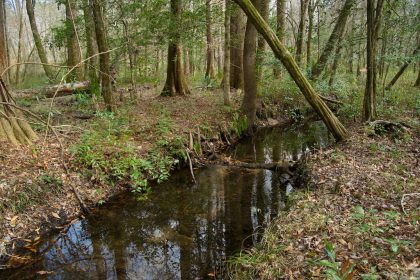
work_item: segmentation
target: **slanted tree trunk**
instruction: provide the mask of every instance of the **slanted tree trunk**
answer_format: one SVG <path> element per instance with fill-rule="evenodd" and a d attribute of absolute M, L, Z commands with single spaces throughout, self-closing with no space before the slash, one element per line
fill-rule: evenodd
<path fill-rule="evenodd" d="M 39 58 L 41 62 L 45 73 L 47 77 L 50 82 L 54 81 L 54 73 L 52 68 L 49 64 L 46 51 L 42 43 L 42 40 L 40 35 L 38 29 L 36 22 L 34 10 L 33 0 L 26 0 L 26 8 L 32 33 L 33 35 L 34 42 L 38 53 Z"/>
<path fill-rule="evenodd" d="M 80 45 L 76 27 L 77 11 L 75 0 L 66 0 L 66 19 L 68 28 L 67 31 L 67 65 L 72 68 L 80 63 L 82 58 Z M 83 80 L 83 69 L 80 65 L 74 69 L 70 76 L 73 80 Z"/>
<path fill-rule="evenodd" d="M 338 66 L 341 54 L 342 44 L 339 44 L 336 49 L 336 50 L 332 67 L 331 68 L 331 73 L 329 81 L 329 85 L 330 87 L 333 85 L 334 81 Z"/>
<path fill-rule="evenodd" d="M 169 43 L 168 50 L 167 71 L 167 75 L 165 84 L 161 94 L 163 96 L 167 96 L 184 95 L 191 94 L 184 74 L 182 54 L 182 49 L 180 41 L 180 37 L 179 28 L 178 28 L 171 37 Z M 176 22 L 173 24 L 179 24 L 180 20 L 179 19 L 182 7 L 182 3 L 181 0 L 171 0 L 171 11 L 173 18 Z"/>
<path fill-rule="evenodd" d="M 344 32 L 347 20 L 350 14 L 352 8 L 356 2 L 355 0 L 346 0 L 342 9 L 341 10 L 336 23 L 327 43 L 319 59 L 316 64 L 312 67 L 311 74 L 311 79 L 317 79 L 325 68 L 334 52 L 335 47 L 336 48 L 337 44 L 342 37 Z"/>
<path fill-rule="evenodd" d="M 224 26 L 225 30 L 224 41 L 224 54 L 223 77 L 223 83 L 224 101 L 224 105 L 230 105 L 230 96 L 229 98 L 230 90 L 230 17 L 230 9 L 231 5 L 229 4 L 230 0 L 225 0 L 225 13 Z"/>
<path fill-rule="evenodd" d="M 231 41 L 230 50 L 231 54 L 230 83 L 231 87 L 235 89 L 243 89 L 244 80 L 243 73 L 243 55 L 245 24 L 245 17 L 242 11 L 236 7 L 232 7 L 231 22 L 231 26 L 230 30 L 231 34 Z"/>
<path fill-rule="evenodd" d="M 393 78 L 388 84 L 385 88 L 385 90 L 390 90 L 392 87 L 398 80 L 408 67 L 415 57 L 420 51 L 420 47 L 419 47 L 413 52 L 413 56 L 407 60 L 406 61 L 399 70 Z"/>
<path fill-rule="evenodd" d="M 252 130 L 255 122 L 257 103 L 257 84 L 256 61 L 257 37 L 258 33 L 251 19 L 248 17 L 246 28 L 244 43 L 243 67 L 244 71 L 244 93 L 242 105 L 242 113 L 246 116 L 247 120 L 248 128 L 248 133 L 252 133 Z M 251 5 L 258 7 L 258 0 L 253 0 L 253 3 Z"/>
<path fill-rule="evenodd" d="M 348 132 L 332 112 L 315 91 L 309 82 L 300 70 L 294 59 L 290 53 L 277 37 L 274 32 L 267 23 L 263 20 L 261 16 L 249 0 L 234 0 L 244 11 L 257 29 L 264 37 L 278 59 L 279 58 L 289 73 L 304 95 L 308 102 L 322 119 L 331 133 L 332 133 L 337 140 L 342 140 L 348 138 Z"/>
<path fill-rule="evenodd" d="M 98 53 L 96 41 L 94 35 L 95 34 L 94 30 L 94 26 L 92 10 L 90 6 L 89 0 L 83 0 L 83 4 L 82 6 L 83 10 L 84 22 L 85 26 L 86 48 L 86 58 L 92 57 L 86 63 L 86 73 L 88 77 L 92 84 L 96 84 L 98 81 L 97 70 L 98 58 L 94 55 Z"/>
<path fill-rule="evenodd" d="M 306 18 L 308 7 L 310 0 L 300 0 L 300 18 L 297 37 L 296 46 L 296 61 L 299 66 L 301 66 L 302 62 L 303 46 L 303 40 L 306 27 Z"/>
<path fill-rule="evenodd" d="M 111 83 L 110 60 L 110 54 L 108 49 L 107 36 L 105 28 L 104 17 L 104 12 L 103 8 L 101 4 L 101 0 L 92 0 L 92 10 L 95 26 L 96 42 L 97 40 L 98 50 L 100 54 L 99 63 L 100 67 L 101 87 L 101 94 L 104 100 L 107 110 L 112 111 L 113 109 L 112 87 Z"/>
<path fill-rule="evenodd" d="M 280 41 L 280 42 L 284 44 L 285 35 L 286 31 L 286 0 L 277 0 L 276 22 L 277 24 L 276 28 L 277 36 Z M 281 67 L 275 66 L 274 69 L 274 75 L 278 77 L 279 77 L 281 73 L 280 68 Z"/>
<path fill-rule="evenodd" d="M 215 77 L 214 60 L 214 45 L 212 33 L 212 27 L 211 0 L 206 0 L 206 35 L 207 43 L 206 64 L 206 70 L 205 77 L 209 79 L 214 79 Z"/>
<path fill-rule="evenodd" d="M 376 70 L 376 60 L 377 42 L 377 38 L 379 31 L 383 4 L 383 0 L 377 0 L 376 7 L 375 10 L 374 1 L 368 0 L 367 3 L 367 39 L 366 50 L 367 54 L 366 58 L 367 64 L 366 84 L 364 96 L 363 107 L 363 120 L 369 122 L 375 120 L 376 116 L 376 77 L 377 79 Z"/>

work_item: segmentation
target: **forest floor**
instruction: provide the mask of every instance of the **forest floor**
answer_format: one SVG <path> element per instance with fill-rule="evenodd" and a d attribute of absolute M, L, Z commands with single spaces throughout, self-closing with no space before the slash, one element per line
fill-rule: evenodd
<path fill-rule="evenodd" d="M 138 89 L 141 94 L 136 102 L 127 102 L 120 105 L 116 114 L 95 114 L 94 106 L 80 97 L 58 98 L 52 108 L 52 123 L 63 144 L 63 150 L 56 137 L 51 132 L 44 138 L 45 128 L 39 127 L 40 140 L 34 146 L 10 148 L 9 144 L 0 146 L 0 195 L 0 257 L 8 261 L 5 266 L 14 266 L 22 264 L 30 260 L 22 255 L 17 255 L 15 248 L 25 248 L 19 254 L 36 250 L 36 245 L 44 234 L 53 229 L 58 231 L 82 214 L 80 205 L 71 187 L 72 185 L 88 208 L 103 203 L 108 199 L 121 191 L 130 190 L 141 194 L 150 190 L 150 183 L 167 179 L 171 170 L 176 167 L 179 160 L 186 160 L 185 146 L 191 143 L 190 134 L 194 139 L 191 157 L 197 150 L 197 133 L 201 136 L 204 153 L 210 153 L 221 149 L 223 145 L 222 137 L 233 140 L 237 129 L 235 110 L 239 103 L 233 95 L 233 107 L 223 106 L 223 97 L 221 91 L 198 91 L 187 97 L 161 98 L 156 92 L 156 88 L 145 88 Z M 18 99 L 18 104 L 25 106 L 46 119 L 50 111 L 50 100 L 38 100 L 33 97 L 24 97 Z M 64 171 L 63 161 L 69 166 L 69 172 Z M 143 174 L 136 174 L 133 169 L 138 168 Z"/>
<path fill-rule="evenodd" d="M 235 279 L 248 279 L 257 276 L 262 279 L 420 279 L 420 237 L 419 233 L 420 199 L 419 189 L 420 183 L 420 135 L 418 127 L 397 135 L 384 133 L 382 136 L 372 135 L 372 131 L 359 124 L 350 127 L 352 138 L 331 148 L 314 152 L 305 161 L 308 188 L 294 193 L 289 199 L 290 209 L 282 213 L 266 232 L 260 246 L 238 256 L 231 263 Z"/>

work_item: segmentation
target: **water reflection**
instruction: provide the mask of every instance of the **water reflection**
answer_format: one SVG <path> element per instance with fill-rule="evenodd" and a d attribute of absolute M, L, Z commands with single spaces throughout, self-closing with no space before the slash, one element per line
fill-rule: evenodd
<path fill-rule="evenodd" d="M 47 279 L 198 279 L 225 278 L 225 262 L 226 258 L 244 248 L 254 245 L 258 242 L 258 234 L 282 206 L 286 186 L 276 173 L 266 170 L 250 170 L 222 167 L 209 167 L 196 171 L 197 185 L 192 185 L 188 170 L 178 172 L 167 182 L 157 187 L 146 201 L 138 201 L 131 195 L 124 194 L 118 197 L 109 205 L 88 218 L 77 222 L 71 226 L 66 234 L 51 239 L 43 243 L 40 249 L 45 252 L 40 261 L 30 267 L 8 272 L 9 279 L 24 279 L 37 278 L 37 271 L 48 272 Z M 285 159 L 297 159 L 315 145 L 323 144 L 328 140 L 325 128 L 313 126 L 305 128 L 305 132 L 276 130 L 260 132 L 254 139 L 239 144 L 231 153 L 233 157 L 246 161 L 270 162 Z"/>

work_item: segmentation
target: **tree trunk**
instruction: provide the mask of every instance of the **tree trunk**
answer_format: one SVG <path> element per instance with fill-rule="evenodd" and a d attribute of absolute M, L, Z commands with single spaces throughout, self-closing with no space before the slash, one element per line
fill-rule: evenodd
<path fill-rule="evenodd" d="M 276 35 L 262 18 L 249 0 L 234 0 L 241 7 L 258 30 L 264 37 L 278 59 L 279 58 L 289 73 L 304 95 L 307 100 L 324 122 L 329 130 L 337 140 L 342 140 L 348 137 L 347 131 L 341 123 L 332 112 L 315 91 L 309 82 L 300 70 L 289 51 L 285 47 L 279 40 Z"/>
<path fill-rule="evenodd" d="M 86 71 L 88 78 L 92 84 L 98 84 L 97 67 L 98 61 L 97 57 L 92 57 L 97 53 L 97 46 L 96 41 L 94 37 L 94 26 L 92 10 L 90 6 L 89 0 L 83 0 L 83 6 L 82 4 L 83 9 L 85 29 L 86 43 L 86 58 L 91 57 L 86 63 Z"/>
<path fill-rule="evenodd" d="M 364 96 L 363 109 L 363 120 L 368 122 L 373 121 L 376 117 L 376 52 L 377 46 L 376 42 L 379 31 L 382 11 L 383 4 L 383 0 L 377 0 L 376 10 L 374 6 L 374 1 L 368 0 L 367 3 L 367 41 L 366 48 L 367 54 L 366 58 L 367 66 L 367 71 L 366 84 Z"/>
<path fill-rule="evenodd" d="M 95 27 L 96 38 L 100 55 L 99 63 L 100 65 L 101 89 L 101 93 L 104 99 L 107 110 L 112 111 L 113 109 L 113 101 L 111 87 L 110 58 L 110 54 L 108 51 L 107 35 L 105 30 L 104 15 L 103 16 L 104 11 L 101 5 L 101 0 L 92 0 L 92 9 Z"/>
<path fill-rule="evenodd" d="M 342 44 L 339 44 L 336 49 L 336 50 L 333 63 L 331 70 L 331 73 L 329 81 L 329 85 L 331 88 L 334 82 L 334 81 L 338 66 L 341 54 Z"/>
<path fill-rule="evenodd" d="M 22 61 L 22 50 L 23 30 L 23 26 L 24 22 L 23 21 L 23 11 L 21 3 L 22 3 L 21 0 L 15 0 L 16 14 L 16 15 L 18 19 L 18 41 L 16 63 L 15 83 L 17 86 L 20 82 L 20 64 Z"/>
<path fill-rule="evenodd" d="M 397 82 L 400 77 L 405 71 L 416 56 L 420 51 L 420 47 L 418 47 L 413 53 L 413 57 L 412 57 L 407 60 L 406 61 L 393 78 L 388 84 L 385 88 L 385 90 L 390 90 L 395 83 Z"/>
<path fill-rule="evenodd" d="M 7 56 L 8 56 L 7 51 L 8 50 L 7 45 L 7 41 L 6 36 L 7 32 L 5 4 L 5 0 L 0 0 L 0 76 L 7 67 L 8 67 L 8 63 Z"/>
<path fill-rule="evenodd" d="M 36 22 L 34 10 L 33 0 L 26 0 L 26 8 L 33 37 L 34 41 L 38 54 L 40 60 L 43 65 L 42 65 L 45 73 L 50 82 L 54 81 L 54 75 L 53 70 L 49 64 L 49 62 L 47 56 L 46 51 L 42 43 L 42 40 L 40 35 L 38 29 Z"/>
<path fill-rule="evenodd" d="M 230 17 L 230 9 L 231 5 L 229 3 L 230 0 L 225 0 L 225 13 L 224 26 L 225 30 L 224 41 L 224 52 L 223 79 L 223 83 L 224 101 L 224 105 L 230 105 L 230 96 L 229 98 L 230 92 Z"/>
<path fill-rule="evenodd" d="M 267 44 L 263 36 L 258 36 L 258 45 L 256 61 L 257 73 L 257 84 L 261 81 L 263 73 L 264 61 L 264 60 Z M 261 15 L 265 21 L 268 21 L 269 15 L 269 0 L 259 0 L 259 6 L 260 6 L 259 10 Z"/>
<path fill-rule="evenodd" d="M 250 18 L 248 17 L 246 28 L 244 43 L 243 67 L 244 73 L 244 93 L 242 107 L 242 113 L 246 116 L 247 120 L 248 128 L 248 133 L 252 134 L 252 130 L 255 122 L 257 102 L 257 84 L 256 61 L 257 37 L 258 34 L 256 29 Z M 258 7 L 258 0 L 253 0 L 252 5 Z"/>
<path fill-rule="evenodd" d="M 180 38 L 179 29 L 177 29 L 174 34 L 169 43 L 168 50 L 167 71 L 167 75 L 166 82 L 162 91 L 161 96 L 167 96 L 184 95 L 191 94 L 184 74 L 182 54 L 182 50 L 180 42 Z M 171 12 L 173 17 L 176 22 L 173 24 L 179 24 L 179 19 L 182 7 L 182 4 L 181 0 L 171 0 Z"/>
<path fill-rule="evenodd" d="M 420 67 L 417 68 L 419 68 L 418 71 L 418 75 L 416 81 L 414 85 L 416 87 L 420 87 Z"/>
<path fill-rule="evenodd" d="M 356 2 L 355 0 L 346 0 L 342 9 L 341 10 L 336 23 L 327 43 L 317 63 L 312 67 L 311 74 L 311 79 L 317 79 L 325 68 L 328 62 L 333 54 L 338 42 L 342 38 L 345 28 L 347 20 L 352 8 Z"/>
<path fill-rule="evenodd" d="M 349 40 L 348 57 L 348 61 L 347 59 L 348 65 L 347 72 L 351 74 L 353 73 L 353 65 L 354 47 L 354 41 L 353 43 L 354 37 L 354 16 L 352 16 L 351 21 L 349 28 L 350 29 Z"/>
<path fill-rule="evenodd" d="M 303 46 L 303 40 L 306 27 L 306 18 L 308 7 L 310 0 L 300 0 L 300 18 L 297 37 L 296 46 L 296 61 L 299 66 L 301 66 L 302 62 Z"/>
<path fill-rule="evenodd" d="M 313 24 L 313 20 L 315 8 L 315 2 L 314 4 L 313 0 L 309 0 L 309 4 L 308 11 L 309 15 L 308 32 L 307 36 L 306 57 L 306 66 L 307 68 L 311 67 L 311 61 L 312 57 L 311 48 L 312 42 Z"/>
<path fill-rule="evenodd" d="M 77 65 L 81 62 L 81 51 L 76 27 L 77 11 L 75 0 L 66 0 L 66 20 L 68 29 L 67 30 L 67 60 L 68 58 L 67 65 L 71 68 Z M 70 76 L 74 80 L 83 80 L 83 69 L 80 65 L 74 69 Z"/>
<path fill-rule="evenodd" d="M 286 0 L 277 0 L 277 5 L 276 18 L 277 24 L 276 28 L 277 36 L 280 41 L 280 42 L 284 44 L 285 33 L 286 29 Z M 274 69 L 274 75 L 278 77 L 279 77 L 281 73 L 280 68 L 281 67 L 275 66 Z"/>
<path fill-rule="evenodd" d="M 242 89 L 244 84 L 243 69 L 243 48 L 245 25 L 245 17 L 242 11 L 236 7 L 232 7 L 231 22 L 231 26 L 230 30 L 231 34 L 231 41 L 230 50 L 231 54 L 230 83 L 231 87 L 235 89 Z"/>
<path fill-rule="evenodd" d="M 214 60 L 214 46 L 212 32 L 212 25 L 211 4 L 211 0 L 206 0 L 206 35 L 207 43 L 206 64 L 206 70 L 205 77 L 208 79 L 214 79 L 215 77 Z"/>

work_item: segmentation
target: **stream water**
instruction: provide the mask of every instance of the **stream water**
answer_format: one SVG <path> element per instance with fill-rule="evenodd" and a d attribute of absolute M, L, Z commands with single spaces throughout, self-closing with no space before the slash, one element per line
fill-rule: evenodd
<path fill-rule="evenodd" d="M 38 261 L 30 266 L 0 273 L 0 279 L 34 279 L 38 278 L 57 279 L 224 279 L 226 270 L 225 260 L 230 256 L 256 244 L 266 224 L 284 208 L 284 200 L 286 193 L 291 187 L 287 180 L 281 180 L 281 175 L 269 170 L 249 170 L 241 168 L 211 166 L 194 171 L 198 184 L 193 184 L 188 170 L 176 171 L 167 182 L 154 187 L 153 191 L 146 200 L 139 200 L 131 194 L 121 194 L 87 218 L 73 223 L 65 234 L 52 236 L 40 245 L 41 256 Z M 298 129 L 262 129 L 253 138 L 242 141 L 228 152 L 233 158 L 248 162 L 270 162 L 284 160 L 297 160 L 313 148 L 324 146 L 333 140 L 321 122 L 314 122 Z"/>

